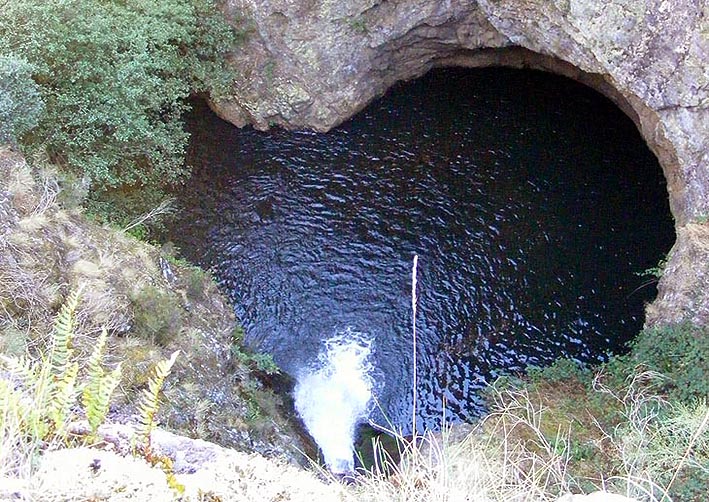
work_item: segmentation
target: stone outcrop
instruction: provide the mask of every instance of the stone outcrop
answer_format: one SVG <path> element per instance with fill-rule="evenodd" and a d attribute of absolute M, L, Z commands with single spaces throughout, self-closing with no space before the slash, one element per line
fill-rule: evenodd
<path fill-rule="evenodd" d="M 646 323 L 651 326 L 666 324 L 674 324 L 689 321 L 701 326 L 709 326 L 709 302 L 707 298 L 709 291 L 709 226 L 705 223 L 690 223 L 678 229 L 676 242 L 664 268 L 664 272 L 658 284 L 659 293 L 657 298 L 646 310 Z"/>
<path fill-rule="evenodd" d="M 268 501 L 296 502 L 327 501 L 336 502 L 351 499 L 345 496 L 343 487 L 335 483 L 320 480 L 312 473 L 287 463 L 280 459 L 270 459 L 255 453 L 245 453 L 221 447 L 213 443 L 181 436 L 159 429 L 154 430 L 152 436 L 153 458 L 171 459 L 170 468 L 157 463 L 151 465 L 144 458 L 131 456 L 136 431 L 127 425 L 111 424 L 102 427 L 99 432 L 105 441 L 102 449 L 81 447 L 47 451 L 38 461 L 37 467 L 29 478 L 22 480 L 0 477 L 0 500 L 15 501 L 67 501 L 71 500 L 132 501 Z"/>
<path fill-rule="evenodd" d="M 663 167 L 667 181 L 670 203 L 678 228 L 709 215 L 709 3 L 690 0 L 353 0 L 345 3 L 328 0 L 227 0 L 224 9 L 231 18 L 239 17 L 249 33 L 246 43 L 235 50 L 230 60 L 241 76 L 230 99 L 212 105 L 219 115 L 237 125 L 253 124 L 258 129 L 276 125 L 288 128 L 310 128 L 325 132 L 350 117 L 398 81 L 418 77 L 436 65 L 481 66 L 500 65 L 537 68 L 559 73 L 584 82 L 610 97 L 632 118 Z"/>

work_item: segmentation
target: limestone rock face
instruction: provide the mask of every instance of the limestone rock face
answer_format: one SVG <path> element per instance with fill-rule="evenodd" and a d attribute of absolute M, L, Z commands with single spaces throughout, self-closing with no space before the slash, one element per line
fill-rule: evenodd
<path fill-rule="evenodd" d="M 397 81 L 418 77 L 433 67 L 449 65 L 472 66 L 501 65 L 540 68 L 569 76 L 590 85 L 610 97 L 633 119 L 663 167 L 667 180 L 671 208 L 678 227 L 709 215 L 709 3 L 695 0 L 351 0 L 342 3 L 330 0 L 227 0 L 224 9 L 230 17 L 241 16 L 250 32 L 246 43 L 235 50 L 230 60 L 241 76 L 230 99 L 212 105 L 219 115 L 237 125 L 251 124 L 261 129 L 274 125 L 325 131 L 346 120 Z"/>
<path fill-rule="evenodd" d="M 250 31 L 246 44 L 236 49 L 231 60 L 241 77 L 234 87 L 233 99 L 214 106 L 220 115 L 238 125 L 252 124 L 259 128 L 280 125 L 290 128 L 309 128 L 326 131 L 347 119 L 397 81 L 418 77 L 444 59 L 465 50 L 512 45 L 510 40 L 495 29 L 478 3 L 462 0 L 405 0 L 401 1 L 363 0 L 336 2 L 329 0 L 228 0 L 225 8 L 229 16 L 243 16 Z"/>
<path fill-rule="evenodd" d="M 651 326 L 680 323 L 688 321 L 700 326 L 709 326 L 709 302 L 707 298 L 709 290 L 709 223 L 690 223 L 679 228 L 676 242 L 666 262 L 664 272 L 658 284 L 658 297 L 646 310 L 646 324 Z"/>

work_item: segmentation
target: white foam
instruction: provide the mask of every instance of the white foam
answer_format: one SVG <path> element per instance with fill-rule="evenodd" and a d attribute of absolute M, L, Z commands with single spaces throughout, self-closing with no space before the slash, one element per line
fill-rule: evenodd
<path fill-rule="evenodd" d="M 295 393 L 295 406 L 308 430 L 321 449 L 327 466 L 333 473 L 348 473 L 354 471 L 354 443 L 356 426 L 366 418 L 372 401 L 372 367 L 369 359 L 372 349 L 371 340 L 364 335 L 348 328 L 325 342 L 325 346 L 319 355 L 317 364 L 298 378 Z"/>

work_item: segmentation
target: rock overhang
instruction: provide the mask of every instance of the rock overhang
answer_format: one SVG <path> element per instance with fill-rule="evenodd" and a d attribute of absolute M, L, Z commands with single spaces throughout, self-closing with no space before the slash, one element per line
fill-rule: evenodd
<path fill-rule="evenodd" d="M 598 90 L 614 101 L 635 123 L 646 142 L 658 158 L 666 178 L 671 211 L 678 229 L 709 216 L 709 7 L 693 0 L 552 0 L 353 0 L 345 3 L 322 0 L 295 2 L 284 0 L 229 0 L 224 7 L 229 16 L 246 18 L 251 30 L 246 42 L 232 53 L 229 60 L 241 76 L 235 83 L 230 98 L 211 106 L 221 117 L 239 126 L 250 124 L 261 129 L 275 126 L 326 131 L 347 120 L 398 81 L 413 79 L 438 66 L 508 66 L 540 69 L 570 77 Z M 660 284 L 660 297 L 669 285 L 666 276 Z M 694 267 L 708 267 L 705 262 Z"/>

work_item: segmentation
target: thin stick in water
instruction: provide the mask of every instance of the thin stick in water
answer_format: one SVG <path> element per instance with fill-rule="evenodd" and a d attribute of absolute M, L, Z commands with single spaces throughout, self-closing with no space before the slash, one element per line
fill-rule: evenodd
<path fill-rule="evenodd" d="M 418 255 L 414 255 L 412 273 L 412 316 L 413 350 L 413 388 L 412 393 L 413 397 L 412 418 L 412 429 L 413 443 L 415 446 L 417 432 L 416 425 L 417 391 L 417 337 L 416 328 L 417 306 L 417 296 L 416 292 L 417 284 L 417 273 Z"/>

